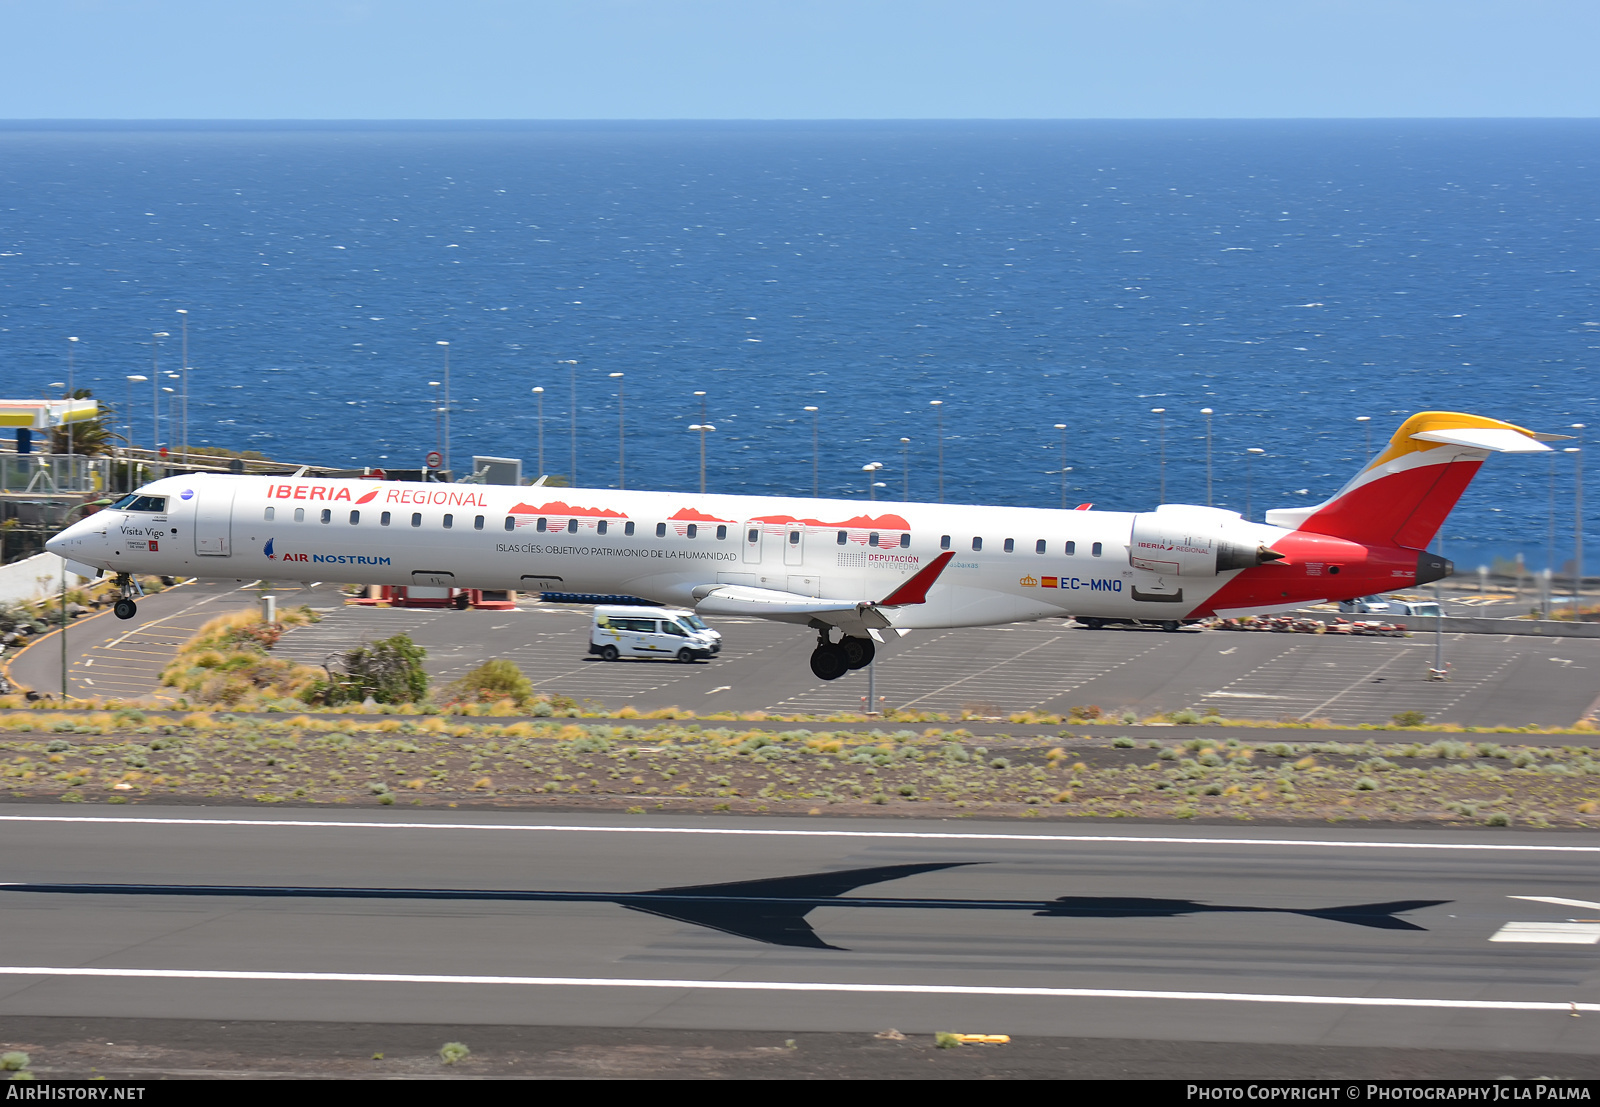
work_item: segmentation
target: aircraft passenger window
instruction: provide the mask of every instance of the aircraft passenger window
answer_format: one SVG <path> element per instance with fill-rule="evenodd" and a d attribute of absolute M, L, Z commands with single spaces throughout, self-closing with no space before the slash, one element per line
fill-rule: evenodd
<path fill-rule="evenodd" d="M 422 517 L 421 513 L 413 513 L 411 519 L 411 526 L 414 528 L 420 528 L 422 524 Z"/>
<path fill-rule="evenodd" d="M 900 536 L 899 545 L 902 548 L 909 548 L 910 542 L 910 538 L 909 533 L 905 533 Z"/>
<path fill-rule="evenodd" d="M 750 528 L 747 533 L 747 542 L 753 544 L 759 541 L 759 528 Z"/>
<path fill-rule="evenodd" d="M 981 551 L 983 542 L 982 537 L 974 537 L 972 540 L 972 547 L 973 551 Z"/>
<path fill-rule="evenodd" d="M 542 517 L 537 520 L 536 527 L 536 531 L 541 532 L 547 532 L 548 520 Z"/>
<path fill-rule="evenodd" d="M 568 533 L 576 533 L 578 529 L 578 522 L 576 518 L 571 518 L 568 523 L 567 528 Z"/>
<path fill-rule="evenodd" d="M 718 525 L 716 532 L 716 537 L 718 541 L 726 540 L 727 536 L 727 527 L 724 525 Z"/>
<path fill-rule="evenodd" d="M 631 538 L 635 532 L 635 524 L 631 521 L 625 522 L 624 535 Z"/>
<path fill-rule="evenodd" d="M 698 533 L 698 528 L 697 524 L 689 523 L 686 529 L 687 537 L 692 539 L 697 537 Z"/>
<path fill-rule="evenodd" d="M 608 528 L 608 524 L 606 520 L 602 519 L 597 522 L 597 533 L 600 535 L 606 535 Z"/>
<path fill-rule="evenodd" d="M 352 525 L 358 525 L 360 521 L 360 516 L 361 514 L 359 510 L 352 510 L 349 515 L 349 523 Z"/>
<path fill-rule="evenodd" d="M 949 550 L 951 547 L 951 535 L 941 535 L 940 546 L 941 550 Z"/>
<path fill-rule="evenodd" d="M 1091 548 L 1092 557 L 1093 556 L 1097 557 L 1102 556 L 1103 546 L 1101 542 L 1094 542 Z"/>
<path fill-rule="evenodd" d="M 444 529 L 452 529 L 453 525 L 453 514 L 448 513 L 443 516 L 442 523 Z"/>
<path fill-rule="evenodd" d="M 1004 552 L 1011 553 L 1015 551 L 1015 544 L 1014 539 L 1008 538 L 1004 540 Z"/>
<path fill-rule="evenodd" d="M 327 524 L 331 522 L 331 509 L 324 508 L 321 512 L 320 517 L 320 522 L 323 524 Z"/>
<path fill-rule="evenodd" d="M 480 531 L 484 529 L 485 523 L 485 518 L 481 515 L 475 516 L 474 525 L 474 529 Z"/>
<path fill-rule="evenodd" d="M 879 547 L 879 535 L 876 531 L 869 534 L 869 545 L 873 547 Z"/>
<path fill-rule="evenodd" d="M 392 517 L 391 512 L 387 511 L 381 512 L 380 521 L 380 525 L 385 526 L 390 526 Z"/>
<path fill-rule="evenodd" d="M 1069 556 L 1075 555 L 1076 542 L 1068 540 L 1065 545 L 1065 554 Z"/>
<path fill-rule="evenodd" d="M 789 545 L 799 545 L 801 532 L 798 530 L 791 530 L 789 533 Z"/>
<path fill-rule="evenodd" d="M 274 520 L 275 514 L 275 508 L 272 506 L 266 506 L 264 514 L 264 520 L 269 522 Z"/>
<path fill-rule="evenodd" d="M 305 508 L 296 508 L 294 512 L 294 520 L 296 523 L 300 523 L 304 522 L 305 512 Z"/>
<path fill-rule="evenodd" d="M 1046 540 L 1041 539 L 1036 542 L 1036 554 L 1044 554 L 1046 551 Z"/>
<path fill-rule="evenodd" d="M 847 543 L 847 530 L 838 530 L 836 537 L 836 543 L 842 546 Z"/>
<path fill-rule="evenodd" d="M 665 537 L 666 531 L 666 524 L 664 523 L 658 523 L 656 529 L 656 537 Z"/>
<path fill-rule="evenodd" d="M 504 529 L 509 532 L 514 530 L 516 521 L 514 517 L 509 515 L 505 517 L 504 525 Z"/>

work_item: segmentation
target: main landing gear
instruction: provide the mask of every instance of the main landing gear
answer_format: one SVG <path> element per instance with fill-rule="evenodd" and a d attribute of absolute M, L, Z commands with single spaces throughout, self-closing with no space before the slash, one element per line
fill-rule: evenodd
<path fill-rule="evenodd" d="M 133 597 L 144 594 L 137 581 L 128 573 L 119 573 L 114 580 L 119 593 L 119 597 L 112 608 L 117 618 L 124 620 L 133 618 L 137 612 L 137 606 Z"/>
<path fill-rule="evenodd" d="M 810 665 L 813 672 L 819 679 L 830 681 L 842 677 L 846 672 L 863 668 L 872 662 L 875 655 L 875 645 L 872 639 L 864 637 L 844 636 L 836 643 L 829 641 L 829 630 L 823 627 L 819 632 L 819 641 L 810 658 Z"/>

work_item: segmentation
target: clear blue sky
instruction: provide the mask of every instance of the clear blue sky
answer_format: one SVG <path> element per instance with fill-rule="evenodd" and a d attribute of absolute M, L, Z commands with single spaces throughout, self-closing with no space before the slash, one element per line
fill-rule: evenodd
<path fill-rule="evenodd" d="M 1409 117 L 1600 116 L 1600 0 L 563 0 L 0 0 L 0 119 L 666 119 Z"/>

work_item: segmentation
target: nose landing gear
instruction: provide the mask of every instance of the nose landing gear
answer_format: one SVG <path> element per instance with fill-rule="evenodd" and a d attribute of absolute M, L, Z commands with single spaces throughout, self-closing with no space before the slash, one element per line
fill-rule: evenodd
<path fill-rule="evenodd" d="M 133 618 L 137 612 L 137 606 L 133 597 L 144 595 L 141 587 L 131 574 L 123 572 L 116 575 L 115 584 L 119 593 L 119 597 L 113 606 L 114 613 L 118 619 L 125 620 Z"/>
<path fill-rule="evenodd" d="M 819 641 L 810 658 L 810 666 L 813 672 L 820 680 L 831 681 L 842 677 L 846 672 L 863 668 L 872 662 L 875 655 L 875 645 L 871 638 L 848 636 L 843 636 L 837 644 L 829 641 L 829 628 L 819 628 Z"/>

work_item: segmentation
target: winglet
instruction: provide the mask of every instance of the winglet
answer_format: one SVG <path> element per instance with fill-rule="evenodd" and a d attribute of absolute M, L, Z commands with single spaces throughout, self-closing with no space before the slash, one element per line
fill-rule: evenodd
<path fill-rule="evenodd" d="M 946 551 L 920 570 L 880 602 L 878 606 L 887 607 L 921 604 L 925 602 L 927 593 L 954 555 L 954 551 Z"/>

